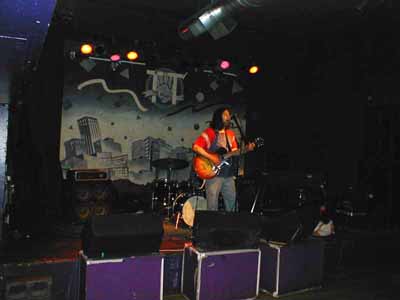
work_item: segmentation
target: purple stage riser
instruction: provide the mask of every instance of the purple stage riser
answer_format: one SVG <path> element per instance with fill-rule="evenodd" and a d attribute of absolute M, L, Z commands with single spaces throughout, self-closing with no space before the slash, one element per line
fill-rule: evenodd
<path fill-rule="evenodd" d="M 163 297 L 163 277 L 164 257 L 160 255 L 150 255 L 148 256 L 140 256 L 117 259 L 99 260 L 91 260 L 83 256 L 83 264 L 85 276 L 85 300 L 107 300 L 111 299 L 124 300 L 161 300 Z"/>
<path fill-rule="evenodd" d="M 323 276 L 323 269 L 324 251 L 323 244 L 319 241 L 307 240 L 289 246 L 265 245 L 260 245 L 261 256 L 260 290 L 268 293 L 276 297 L 315 289 L 321 287 Z"/>
<path fill-rule="evenodd" d="M 192 247 L 185 248 L 184 254 L 182 286 L 182 293 L 191 300 L 230 300 L 253 299 L 258 296 L 259 286 L 260 264 L 261 255 L 260 250 L 256 249 L 229 250 L 225 251 L 205 252 L 201 252 Z"/>

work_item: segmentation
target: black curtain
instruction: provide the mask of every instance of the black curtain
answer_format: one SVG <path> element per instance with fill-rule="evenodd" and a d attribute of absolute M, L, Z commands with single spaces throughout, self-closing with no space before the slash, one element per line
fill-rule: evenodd
<path fill-rule="evenodd" d="M 15 188 L 15 195 L 12 200 L 14 208 L 11 223 L 16 229 L 23 233 L 30 234 L 34 232 L 43 232 L 51 228 L 52 222 L 58 219 L 62 212 L 60 208 L 62 203 L 62 172 L 59 161 L 59 149 L 64 71 L 64 40 L 62 27 L 51 24 L 38 61 L 34 62 L 27 61 L 23 69 L 13 82 L 10 109 L 8 146 L 7 157 L 8 173 Z"/>

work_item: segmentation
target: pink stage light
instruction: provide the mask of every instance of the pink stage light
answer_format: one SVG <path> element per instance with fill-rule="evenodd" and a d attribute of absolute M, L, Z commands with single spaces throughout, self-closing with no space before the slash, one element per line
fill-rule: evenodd
<path fill-rule="evenodd" d="M 114 62 L 116 62 L 120 60 L 121 58 L 120 54 L 114 54 L 110 56 L 110 60 Z"/>
<path fill-rule="evenodd" d="M 219 66 L 221 69 L 221 70 L 225 70 L 229 68 L 230 66 L 230 62 L 226 60 L 221 60 Z"/>

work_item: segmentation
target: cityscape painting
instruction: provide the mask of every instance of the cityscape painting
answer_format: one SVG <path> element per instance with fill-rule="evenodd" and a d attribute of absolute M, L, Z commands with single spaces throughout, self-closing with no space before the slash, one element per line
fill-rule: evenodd
<path fill-rule="evenodd" d="M 179 73 L 171 67 L 158 68 L 124 63 L 114 63 L 86 58 L 74 58 L 66 57 L 65 66 L 65 77 L 60 149 L 60 159 L 64 174 L 71 169 L 106 169 L 112 180 L 125 179 L 138 184 L 146 184 L 158 179 L 167 178 L 179 182 L 188 180 L 193 174 L 191 162 L 193 157 L 191 146 L 196 137 L 208 126 L 214 110 L 221 106 L 229 106 L 238 117 L 243 131 L 245 127 L 245 110 L 238 85 L 234 78 L 224 78 L 200 71 L 194 72 Z M 174 168 L 167 170 L 154 163 L 158 160 L 168 158 L 187 162 L 186 167 Z M 239 136 L 239 131 L 233 126 Z"/>

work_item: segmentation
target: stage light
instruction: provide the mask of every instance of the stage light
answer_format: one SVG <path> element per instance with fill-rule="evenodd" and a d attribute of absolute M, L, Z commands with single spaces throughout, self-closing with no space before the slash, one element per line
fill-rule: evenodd
<path fill-rule="evenodd" d="M 221 70 L 225 70 L 229 69 L 230 65 L 230 62 L 226 60 L 220 60 L 219 63 L 219 67 Z"/>
<path fill-rule="evenodd" d="M 180 37 L 184 40 L 189 40 L 193 38 L 201 35 L 207 32 L 216 40 L 225 36 L 231 32 L 237 26 L 237 22 L 233 18 L 229 16 L 230 9 L 226 9 L 225 7 L 221 6 L 214 6 L 214 4 L 210 4 L 191 17 L 187 20 L 181 23 L 178 27 L 178 33 Z"/>
<path fill-rule="evenodd" d="M 207 32 L 216 40 L 227 35 L 235 29 L 238 23 L 234 18 L 237 15 L 250 8 L 255 9 L 262 6 L 266 0 L 217 0 L 206 6 L 183 22 L 178 27 L 178 35 L 184 40 L 188 40 Z"/>
<path fill-rule="evenodd" d="M 189 32 L 190 28 L 189 30 L 189 27 L 184 27 L 180 29 L 180 33 L 183 35 Z"/>
<path fill-rule="evenodd" d="M 126 56 L 128 59 L 128 60 L 132 61 L 137 59 L 139 58 L 139 54 L 135 51 L 129 51 L 126 55 Z"/>
<path fill-rule="evenodd" d="M 80 48 L 81 53 L 85 55 L 88 55 L 93 53 L 93 46 L 90 44 L 82 44 Z"/>
<path fill-rule="evenodd" d="M 255 74 L 259 72 L 259 67 L 257 65 L 253 65 L 248 68 L 248 73 L 251 74 Z"/>
<path fill-rule="evenodd" d="M 121 58 L 120 54 L 116 53 L 115 53 L 110 56 L 110 60 L 113 62 L 118 62 Z"/>

